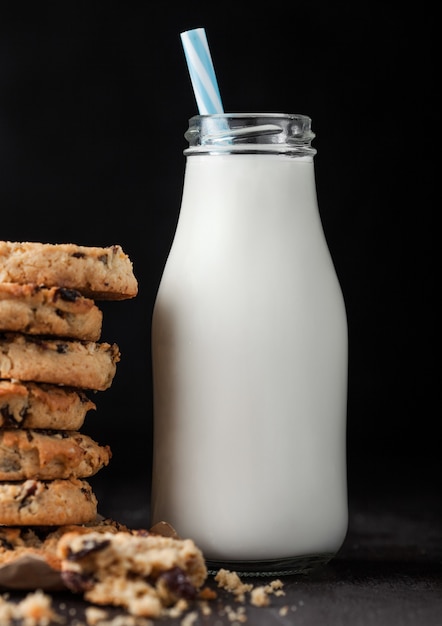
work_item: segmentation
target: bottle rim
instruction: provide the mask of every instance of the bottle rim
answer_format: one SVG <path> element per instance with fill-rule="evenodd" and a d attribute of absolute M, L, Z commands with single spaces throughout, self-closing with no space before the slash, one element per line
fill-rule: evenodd
<path fill-rule="evenodd" d="M 206 153 L 270 153 L 274 152 L 307 156 L 316 154 L 316 150 L 310 146 L 315 135 L 311 129 L 311 118 L 305 115 L 280 113 L 245 113 L 223 113 L 207 115 L 194 115 L 189 120 L 189 127 L 184 135 L 189 144 L 183 154 Z"/>

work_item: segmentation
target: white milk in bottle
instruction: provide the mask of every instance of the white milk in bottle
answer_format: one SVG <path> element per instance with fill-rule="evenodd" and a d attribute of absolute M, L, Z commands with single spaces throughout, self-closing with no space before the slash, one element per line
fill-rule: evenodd
<path fill-rule="evenodd" d="M 310 120 L 307 116 L 278 114 L 227 114 L 192 117 L 186 137 L 189 141 L 180 214 L 174 239 L 162 276 L 153 313 L 152 342 L 154 396 L 154 452 L 151 512 L 153 522 L 168 521 L 182 537 L 191 537 L 203 551 L 209 565 L 253 573 L 301 573 L 330 560 L 342 545 L 347 529 L 346 436 L 347 374 L 347 321 L 342 293 L 325 239 L 317 205 Z"/>

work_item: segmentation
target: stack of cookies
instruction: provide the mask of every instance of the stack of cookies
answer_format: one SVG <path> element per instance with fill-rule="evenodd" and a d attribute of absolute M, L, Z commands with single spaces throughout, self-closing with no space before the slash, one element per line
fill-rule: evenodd
<path fill-rule="evenodd" d="M 120 246 L 102 248 L 63 244 L 0 241 L 0 587 L 15 589 L 67 589 L 80 594 L 90 603 L 120 607 L 132 615 L 146 617 L 177 616 L 188 610 L 197 599 L 215 598 L 215 594 L 202 587 L 208 573 L 203 554 L 191 539 L 181 539 L 165 521 L 148 530 L 132 530 L 114 520 L 104 519 L 97 513 L 97 499 L 87 479 L 109 463 L 112 451 L 81 432 L 86 414 L 96 408 L 88 393 L 107 390 L 112 383 L 120 356 L 118 345 L 101 342 L 102 312 L 96 304 L 97 300 L 120 300 L 135 297 L 138 289 L 131 262 Z M 35 600 L 40 615 L 51 599 L 42 595 L 27 600 L 29 609 Z M 3 606 L 8 616 L 18 616 L 18 604 Z"/>
<path fill-rule="evenodd" d="M 131 261 L 119 245 L 104 248 L 64 244 L 0 241 L 0 526 L 53 526 L 92 523 L 97 517 L 97 499 L 87 479 L 109 463 L 111 452 L 109 446 L 99 444 L 81 431 L 86 414 L 97 407 L 87 393 L 107 390 L 112 384 L 120 354 L 118 345 L 100 341 L 102 325 L 102 312 L 96 304 L 98 300 L 123 300 L 136 296 L 138 288 Z"/>

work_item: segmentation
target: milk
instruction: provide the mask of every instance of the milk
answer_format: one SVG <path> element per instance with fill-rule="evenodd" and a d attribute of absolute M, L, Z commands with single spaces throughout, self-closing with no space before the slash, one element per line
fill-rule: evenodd
<path fill-rule="evenodd" d="M 347 530 L 346 452 L 345 447 L 347 380 L 347 325 L 343 298 L 324 235 L 317 206 L 313 156 L 278 154 L 269 147 L 269 152 L 249 153 L 190 154 L 187 158 L 181 209 L 176 232 L 157 295 L 152 322 L 152 347 L 154 394 L 154 450 L 151 522 L 168 521 L 182 537 L 192 537 L 210 562 L 242 571 L 301 571 L 312 563 L 329 560 L 341 546 Z"/>

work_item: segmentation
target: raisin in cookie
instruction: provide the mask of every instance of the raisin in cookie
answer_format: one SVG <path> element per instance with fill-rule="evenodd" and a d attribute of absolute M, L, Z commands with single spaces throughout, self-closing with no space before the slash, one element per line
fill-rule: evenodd
<path fill-rule="evenodd" d="M 99 444 L 87 435 L 76 431 L 57 431 L 33 430 L 0 430 L 0 481 L 6 481 L 25 480 L 31 478 L 42 480 L 48 480 L 73 477 L 80 478 L 85 478 L 93 475 L 109 463 L 111 456 L 111 451 L 109 446 Z"/>
<path fill-rule="evenodd" d="M 26 382 L 6 380 L 0 380 L 0 428 L 22 428 L 70 430 L 79 430 L 83 424 L 88 411 L 95 410 L 96 406 L 83 390 L 41 383 Z"/>
<path fill-rule="evenodd" d="M 54 526 L 70 524 L 83 524 L 95 520 L 97 515 L 97 499 L 89 483 L 84 480 L 71 478 L 46 481 L 31 479 L 25 481 L 9 482 L 0 482 L 0 525 L 13 526 L 31 525 L 46 526 Z"/>
<path fill-rule="evenodd" d="M 62 578 L 68 588 L 75 592 L 84 592 L 85 599 L 97 604 L 122 606 L 134 615 L 148 617 L 159 617 L 165 607 L 169 607 L 181 600 L 191 601 L 196 599 L 200 588 L 207 578 L 207 570 L 202 552 L 191 539 L 178 539 L 151 534 L 145 531 L 139 534 L 120 532 L 114 534 L 104 533 L 67 533 L 62 536 L 58 544 L 57 553 L 62 565 Z"/>
<path fill-rule="evenodd" d="M 121 357 L 117 344 L 87 342 L 71 340 L 48 338 L 41 336 L 25 335 L 18 333 L 0 333 L 0 378 L 57 384 L 95 390 L 106 390 L 111 386 L 116 370 L 116 364 Z"/>
<path fill-rule="evenodd" d="M 79 291 L 62 287 L 44 287 L 33 284 L 0 283 L 0 331 L 9 331 L 22 332 L 28 334 L 51 335 L 89 341 L 97 341 L 101 334 L 103 314 L 92 299 L 82 296 Z"/>
<path fill-rule="evenodd" d="M 95 300 L 121 300 L 136 297 L 138 290 L 138 284 L 133 272 L 133 266 L 131 260 L 118 244 L 107 247 L 92 247 L 77 245 L 73 243 L 54 244 L 34 242 L 20 242 L 0 241 L 0 282 L 10 282 L 22 284 L 33 283 L 50 287 L 55 286 L 78 290 L 82 294 Z"/>

